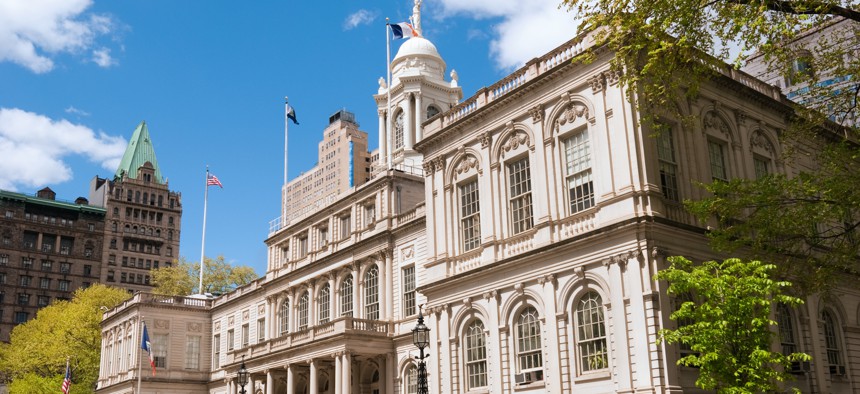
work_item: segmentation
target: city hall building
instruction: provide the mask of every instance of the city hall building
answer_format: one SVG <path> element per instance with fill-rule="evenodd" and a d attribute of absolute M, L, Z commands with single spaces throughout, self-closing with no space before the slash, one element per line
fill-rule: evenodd
<path fill-rule="evenodd" d="M 658 330 L 677 326 L 669 317 L 675 304 L 653 274 L 667 266 L 667 256 L 682 255 L 695 260 L 722 258 L 709 249 L 704 226 L 683 209 L 681 201 L 705 196 L 696 183 L 777 173 L 793 175 L 801 168 L 781 161 L 780 131 L 787 128 L 791 106 L 779 89 L 726 66 L 720 78 L 703 86 L 699 98 L 680 104 L 684 114 L 698 117 L 696 125 L 673 123 L 656 138 L 638 123 L 639 115 L 609 64 L 613 53 L 596 46 L 593 36 L 585 33 L 531 62 L 503 79 L 466 99 L 435 45 L 421 36 L 405 41 L 390 64 L 394 78 L 377 91 L 379 143 L 368 180 L 339 194 L 323 207 L 291 217 L 268 236 L 268 270 L 262 278 L 215 299 L 164 297 L 141 293 L 104 315 L 98 393 L 135 393 L 142 361 L 142 393 L 240 393 L 237 372 L 243 362 L 250 373 L 247 393 L 415 394 L 417 374 L 412 332 L 420 312 L 431 329 L 428 364 L 430 393 L 697 393 L 695 369 L 675 365 L 686 350 L 657 341 Z M 779 308 L 781 349 L 810 353 L 812 363 L 795 365 L 792 385 L 807 393 L 859 393 L 860 366 L 860 292 L 854 279 L 828 297 L 812 296 L 798 309 Z M 152 376 L 140 346 L 140 321 L 145 320 L 152 343 L 156 374 Z M 586 64 L 570 60 L 590 48 L 597 57 Z"/>

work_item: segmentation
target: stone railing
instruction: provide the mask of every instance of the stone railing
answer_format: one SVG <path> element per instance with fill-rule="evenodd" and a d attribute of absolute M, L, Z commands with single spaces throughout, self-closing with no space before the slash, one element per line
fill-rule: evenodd
<path fill-rule="evenodd" d="M 559 239 L 565 239 L 593 230 L 596 226 L 596 213 L 592 212 L 591 213 L 581 214 L 567 217 L 559 221 L 557 226 Z"/>
<path fill-rule="evenodd" d="M 350 317 L 341 317 L 325 323 L 308 327 L 298 331 L 284 334 L 280 336 L 258 344 L 251 347 L 250 351 L 255 354 L 259 352 L 267 352 L 281 350 L 294 346 L 349 333 L 362 333 L 366 335 L 373 335 L 383 337 L 387 337 L 394 331 L 388 322 L 376 320 L 362 319 Z M 244 349 L 239 349 L 237 354 L 241 354 Z"/>
<path fill-rule="evenodd" d="M 694 215 L 687 211 L 682 204 L 666 201 L 664 202 L 665 212 L 665 217 L 668 219 L 673 221 L 690 225 L 698 225 L 697 221 Z"/>
<path fill-rule="evenodd" d="M 536 231 L 533 229 L 505 239 L 500 243 L 501 251 L 500 255 L 504 258 L 510 257 L 533 249 L 534 242 L 534 238 Z"/>
<path fill-rule="evenodd" d="M 426 213 L 426 207 L 424 203 L 419 203 L 415 209 L 402 213 L 398 215 L 394 216 L 394 225 L 398 226 L 413 220 L 417 218 L 424 217 Z"/>
<path fill-rule="evenodd" d="M 179 296 L 169 296 L 157 295 L 150 293 L 136 292 L 133 297 L 125 301 L 114 308 L 108 311 L 103 314 L 103 319 L 107 319 L 123 310 L 136 304 L 176 306 L 194 309 L 207 309 L 211 308 L 213 304 L 213 300 L 208 298 L 187 297 Z"/>
<path fill-rule="evenodd" d="M 447 272 L 449 276 L 454 275 L 476 268 L 480 266 L 481 248 L 477 249 L 458 256 L 453 257 L 448 260 Z"/>

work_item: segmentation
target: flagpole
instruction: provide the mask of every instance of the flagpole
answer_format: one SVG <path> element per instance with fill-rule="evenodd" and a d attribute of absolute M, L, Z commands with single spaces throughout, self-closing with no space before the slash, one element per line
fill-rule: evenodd
<path fill-rule="evenodd" d="M 385 28 L 386 32 L 386 49 L 387 61 L 386 65 L 387 73 L 387 109 L 385 119 L 385 131 L 386 129 L 385 141 L 379 141 L 380 145 L 384 143 L 386 144 L 387 162 L 387 167 L 390 171 L 392 167 L 392 154 L 393 146 L 389 146 L 388 144 L 391 134 L 390 126 L 391 122 L 391 75 L 390 37 L 389 18 L 386 17 L 386 24 Z"/>
<path fill-rule="evenodd" d="M 204 184 L 205 191 L 204 194 L 204 202 L 203 217 L 202 230 L 201 253 L 200 263 L 199 286 L 199 294 L 203 295 L 203 275 L 205 264 L 204 260 L 205 258 L 205 245 L 206 223 L 207 212 L 208 196 L 208 191 L 209 169 L 207 164 L 206 170 L 206 174 Z"/>
<path fill-rule="evenodd" d="M 142 375 L 141 370 L 142 364 L 140 361 L 140 356 L 143 352 L 140 352 L 140 346 L 136 346 L 138 355 L 137 359 L 138 367 L 138 376 L 137 389 L 136 393 L 139 394 L 141 393 L 141 385 Z M 144 324 L 143 315 L 140 316 L 139 333 L 139 339 L 142 338 L 142 328 Z"/>
<path fill-rule="evenodd" d="M 284 96 L 285 108 L 284 127 L 285 131 L 284 144 L 284 180 L 282 190 L 282 205 L 281 228 L 285 227 L 287 220 L 287 208 L 286 203 L 288 198 L 287 194 L 288 192 L 287 188 L 288 178 L 288 146 L 289 112 L 288 96 Z"/>

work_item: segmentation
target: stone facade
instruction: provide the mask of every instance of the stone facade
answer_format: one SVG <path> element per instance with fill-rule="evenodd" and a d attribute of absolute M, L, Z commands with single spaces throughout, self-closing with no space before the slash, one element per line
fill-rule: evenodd
<path fill-rule="evenodd" d="M 696 370 L 675 365 L 685 349 L 656 342 L 658 330 L 677 324 L 668 318 L 676 304 L 652 275 L 667 266 L 666 257 L 679 254 L 697 260 L 720 258 L 708 246 L 705 227 L 684 211 L 681 201 L 704 196 L 696 182 L 784 173 L 791 176 L 814 162 L 781 163 L 779 135 L 792 108 L 778 89 L 726 66 L 722 77 L 702 87 L 700 98 L 679 104 L 683 113 L 699 117 L 693 126 L 663 119 L 668 128 L 657 136 L 637 123 L 639 117 L 609 64 L 612 54 L 595 46 L 592 35 L 584 34 L 532 62 L 495 84 L 421 123 L 410 152 L 405 134 L 401 157 L 393 134 L 408 131 L 382 125 L 380 134 L 387 146 L 379 156 L 404 164 L 420 159 L 422 178 L 393 168 L 379 170 L 369 182 L 339 196 L 333 203 L 269 235 L 267 276 L 216 299 L 206 308 L 211 324 L 212 349 L 198 367 L 210 377 L 195 393 L 237 394 L 236 372 L 243 361 L 251 373 L 250 393 L 415 393 L 417 351 L 410 335 L 421 306 L 431 331 L 428 364 L 430 393 L 695 393 Z M 796 365 L 794 385 L 805 392 L 858 393 L 860 370 L 860 292 L 853 277 L 829 297 L 813 296 L 800 308 L 774 311 L 783 328 L 780 347 L 811 353 L 813 362 Z M 424 41 L 416 41 L 414 70 L 433 70 L 444 64 Z M 168 364 L 155 379 L 144 375 L 144 392 L 164 392 L 156 387 L 180 373 Z M 110 371 L 102 370 L 99 393 L 127 392 Z M 132 302 L 108 313 L 125 321 L 143 301 Z M 590 47 L 596 56 L 590 63 L 575 63 L 570 60 Z M 171 325 L 202 313 L 176 311 L 169 319 Z M 167 358 L 189 355 L 188 349 L 169 347 Z M 402 77 L 392 84 L 392 93 L 401 89 Z"/>

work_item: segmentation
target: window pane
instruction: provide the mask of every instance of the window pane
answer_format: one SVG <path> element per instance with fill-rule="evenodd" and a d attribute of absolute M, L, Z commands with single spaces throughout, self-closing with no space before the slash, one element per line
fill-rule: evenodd
<path fill-rule="evenodd" d="M 602 302 L 601 298 L 597 293 L 592 291 L 586 294 L 579 302 L 576 309 L 577 341 L 579 354 L 580 370 L 584 372 L 608 368 L 605 326 Z"/>
<path fill-rule="evenodd" d="M 341 286 L 341 316 L 353 316 L 353 280 L 351 275 L 345 278 Z"/>
<path fill-rule="evenodd" d="M 531 229 L 533 225 L 532 218 L 532 207 L 529 160 L 527 157 L 508 165 L 509 177 L 510 205 L 512 228 L 512 232 L 515 234 Z"/>
<path fill-rule="evenodd" d="M 724 147 L 722 144 L 712 141 L 708 141 L 708 145 L 710 164 L 712 176 L 714 180 L 728 181 L 727 172 L 725 162 L 725 156 Z"/>
<path fill-rule="evenodd" d="M 379 304 L 378 275 L 378 268 L 374 265 L 365 275 L 365 319 L 378 320 L 379 318 Z"/>
<path fill-rule="evenodd" d="M 474 181 L 460 186 L 461 206 L 461 220 L 462 242 L 463 252 L 475 249 L 480 246 L 480 214 L 479 199 L 478 182 Z"/>
<path fill-rule="evenodd" d="M 539 317 L 537 311 L 534 307 L 529 307 L 520 314 L 517 323 L 517 355 L 519 360 L 520 372 L 542 368 L 542 359 L 540 329 Z"/>
<path fill-rule="evenodd" d="M 487 386 L 487 376 L 486 353 L 484 326 L 480 321 L 474 321 L 468 328 L 466 334 L 466 340 L 465 353 L 468 384 L 468 389 L 474 389 Z"/>

